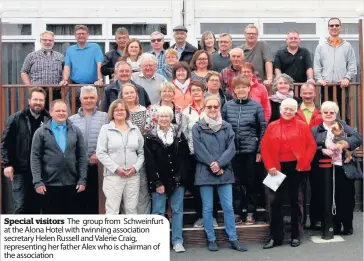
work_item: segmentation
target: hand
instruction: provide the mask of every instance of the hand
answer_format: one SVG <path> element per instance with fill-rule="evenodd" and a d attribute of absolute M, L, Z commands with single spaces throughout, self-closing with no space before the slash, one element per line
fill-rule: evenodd
<path fill-rule="evenodd" d="M 272 169 L 268 170 L 269 175 L 274 176 L 278 175 L 277 174 L 277 172 L 276 168 L 270 168 Z"/>
<path fill-rule="evenodd" d="M 326 86 L 327 82 L 326 80 L 319 80 L 318 83 L 323 86 Z"/>
<path fill-rule="evenodd" d="M 256 162 L 261 162 L 261 154 L 258 153 L 256 156 Z"/>
<path fill-rule="evenodd" d="M 9 166 L 11 167 L 8 167 L 4 168 L 4 175 L 11 181 L 13 181 L 14 173 L 13 167 Z"/>
<path fill-rule="evenodd" d="M 272 84 L 272 79 L 268 78 L 270 79 L 268 79 L 264 81 L 263 82 L 264 85 L 268 86 Z"/>
<path fill-rule="evenodd" d="M 66 80 L 62 80 L 59 84 L 60 86 L 64 86 L 64 87 L 68 86 L 68 81 Z"/>
<path fill-rule="evenodd" d="M 117 174 L 121 177 L 126 177 L 126 173 L 124 169 L 119 167 L 117 170 Z"/>
<path fill-rule="evenodd" d="M 312 78 L 311 78 L 306 81 L 313 84 L 315 84 L 315 80 Z"/>
<path fill-rule="evenodd" d="M 162 186 L 160 186 L 156 188 L 156 192 L 160 194 L 164 194 L 165 192 L 165 188 L 162 184 Z"/>
<path fill-rule="evenodd" d="M 220 169 L 220 168 L 217 162 L 215 161 L 211 163 L 210 166 L 211 169 L 213 173 L 215 173 L 219 171 Z"/>
<path fill-rule="evenodd" d="M 335 153 L 330 149 L 322 149 L 322 152 L 323 154 L 329 156 L 330 157 Z"/>
<path fill-rule="evenodd" d="M 97 160 L 96 153 L 95 153 L 91 155 L 89 159 L 89 163 L 93 165 L 96 164 L 97 164 Z"/>
<path fill-rule="evenodd" d="M 344 146 L 341 144 L 336 144 L 333 146 L 332 147 L 331 151 L 332 149 L 335 153 L 335 151 L 341 153 L 342 153 L 343 149 L 344 151 Z"/>
<path fill-rule="evenodd" d="M 44 195 L 46 191 L 46 187 L 44 186 L 39 186 L 36 190 L 37 193 L 43 195 Z"/>
<path fill-rule="evenodd" d="M 78 185 L 76 186 L 77 192 L 78 193 L 79 193 L 85 190 L 85 186 L 83 185 Z"/>
<path fill-rule="evenodd" d="M 127 170 L 125 170 L 126 176 L 132 176 L 136 174 L 136 169 L 133 167 Z"/>
<path fill-rule="evenodd" d="M 349 80 L 346 78 L 342 79 L 344 80 L 338 81 L 340 82 L 340 86 L 343 87 L 347 87 L 349 84 Z"/>
<path fill-rule="evenodd" d="M 93 83 L 95 84 L 93 85 L 98 86 L 103 86 L 104 84 L 102 79 L 99 79 Z"/>
<path fill-rule="evenodd" d="M 223 175 L 224 174 L 224 170 L 222 169 L 221 169 L 215 174 L 218 176 Z"/>

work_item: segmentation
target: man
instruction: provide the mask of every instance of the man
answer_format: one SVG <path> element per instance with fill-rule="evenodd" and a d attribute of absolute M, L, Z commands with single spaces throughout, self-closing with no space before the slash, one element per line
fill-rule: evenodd
<path fill-rule="evenodd" d="M 141 72 L 136 72 L 132 74 L 132 79 L 136 84 L 140 85 L 144 88 L 148 95 L 151 103 L 154 104 L 160 101 L 161 97 L 160 96 L 160 87 L 162 83 L 167 82 L 164 76 L 156 73 L 157 65 L 157 58 L 153 55 L 148 53 L 144 53 L 141 58 Z"/>
<path fill-rule="evenodd" d="M 148 95 L 145 89 L 141 86 L 131 80 L 132 74 L 132 68 L 130 64 L 125 61 L 118 61 L 115 66 L 115 76 L 116 80 L 109 85 L 104 88 L 104 93 L 102 99 L 101 106 L 101 110 L 108 113 L 109 107 L 114 100 L 118 99 L 120 93 L 123 85 L 126 83 L 132 83 L 138 90 L 139 104 L 145 106 L 143 107 L 148 107 L 151 103 Z"/>
<path fill-rule="evenodd" d="M 23 83 L 27 86 L 36 85 L 57 84 L 61 81 L 62 77 L 62 72 L 64 64 L 64 56 L 60 53 L 53 50 L 54 42 L 54 33 L 50 31 L 46 31 L 40 34 L 40 39 L 41 49 L 37 51 L 31 53 L 27 55 L 23 64 L 21 71 L 21 76 Z M 61 88 L 53 88 L 52 94 L 54 99 L 61 99 Z M 48 88 L 44 88 L 47 94 L 45 106 L 48 110 L 49 104 L 49 92 Z"/>
<path fill-rule="evenodd" d="M 44 109 L 46 97 L 45 91 L 39 87 L 32 87 L 29 92 L 28 105 L 21 111 L 19 111 L 9 117 L 2 135 L 1 148 L 1 154 L 4 170 L 4 175 L 11 181 L 12 187 L 12 192 L 14 204 L 14 214 L 40 214 L 40 200 L 33 187 L 32 180 L 32 174 L 30 170 L 30 152 L 33 136 L 36 130 L 44 123 L 49 120 L 50 116 L 48 112 Z"/>
<path fill-rule="evenodd" d="M 67 86 L 71 82 L 75 84 L 94 84 L 97 86 L 103 86 L 103 76 L 101 72 L 101 67 L 103 60 L 103 54 L 99 45 L 95 43 L 89 43 L 87 42 L 89 35 L 88 28 L 84 25 L 75 25 L 75 35 L 77 42 L 77 44 L 71 46 L 66 50 L 65 65 L 63 75 L 63 79 L 59 85 Z M 77 112 L 81 105 L 79 98 L 81 89 L 77 88 L 76 93 L 76 110 Z M 71 92 L 69 92 L 70 105 L 71 103 Z"/>
<path fill-rule="evenodd" d="M 32 145 L 31 154 L 31 168 L 33 179 L 33 183 L 37 193 L 41 195 L 41 205 L 43 214 L 79 214 L 84 212 L 79 195 L 78 194 L 85 190 L 87 177 L 87 163 L 86 151 L 83 136 L 79 128 L 73 125 L 67 120 L 68 114 L 68 109 L 66 103 L 61 100 L 56 100 L 51 103 L 50 110 L 51 120 L 44 124 L 35 132 Z"/>
<path fill-rule="evenodd" d="M 232 95 L 233 94 L 232 87 L 232 80 L 239 75 L 240 75 L 240 67 L 241 65 L 244 61 L 244 54 L 241 48 L 235 48 L 231 50 L 229 54 L 231 62 L 231 65 L 227 67 L 221 71 L 222 85 L 223 90 L 228 92 Z"/>
<path fill-rule="evenodd" d="M 212 62 L 212 70 L 220 73 L 223 69 L 231 65 L 231 61 L 229 55 L 229 53 L 232 47 L 232 38 L 229 34 L 225 33 L 221 33 L 218 39 L 218 42 L 219 48 L 218 52 L 214 52 L 211 56 Z"/>
<path fill-rule="evenodd" d="M 273 62 L 272 54 L 269 47 L 267 43 L 263 41 L 258 41 L 258 37 L 259 33 L 258 29 L 255 25 L 251 24 L 245 28 L 245 33 L 246 43 L 239 48 L 243 49 L 246 61 L 251 62 L 255 69 L 257 77 L 261 79 L 266 86 L 271 85 L 273 78 L 273 67 L 272 60 Z"/>
<path fill-rule="evenodd" d="M 329 83 L 336 83 L 340 84 L 340 88 L 338 88 L 337 101 L 341 111 L 341 87 L 347 87 L 350 81 L 352 81 L 357 73 L 357 65 L 354 51 L 350 43 L 340 37 L 340 33 L 342 28 L 340 18 L 331 18 L 328 23 L 329 37 L 328 39 L 318 45 L 315 52 L 314 61 L 314 76 L 317 82 L 323 86 L 325 86 Z M 329 88 L 329 95 L 328 100 L 333 100 L 333 88 Z M 323 87 L 320 95 L 324 95 Z"/>
<path fill-rule="evenodd" d="M 85 142 L 86 151 L 88 159 L 87 176 L 87 189 L 85 192 L 84 197 L 86 205 L 86 214 L 98 214 L 98 167 L 96 155 L 96 148 L 98 136 L 101 128 L 104 124 L 108 123 L 108 114 L 97 110 L 96 104 L 98 100 L 97 88 L 93 86 L 83 86 L 80 93 L 81 107 L 77 114 L 71 116 L 69 119 L 72 123 L 80 129 L 83 135 Z"/>
<path fill-rule="evenodd" d="M 179 61 L 184 61 L 190 64 L 190 62 L 194 54 L 197 50 L 197 48 L 186 41 L 187 37 L 187 34 L 188 30 L 182 25 L 174 27 L 173 29 L 175 42 L 177 42 L 169 48 L 171 48 L 177 50 L 179 57 Z"/>
<path fill-rule="evenodd" d="M 316 96 L 314 83 L 308 82 L 301 86 L 300 92 L 300 96 L 303 102 L 297 112 L 296 118 L 301 120 L 305 122 L 309 125 L 310 129 L 318 125 L 322 122 L 322 116 L 320 110 L 316 106 L 314 102 L 315 96 Z M 320 214 L 321 210 L 319 209 L 320 203 L 320 191 L 322 188 L 319 174 L 310 172 L 309 177 L 311 191 L 310 210 L 310 220 L 311 228 L 314 229 L 318 227 L 321 220 Z M 304 206 L 303 225 L 305 225 L 307 216 L 306 211 L 306 196 L 304 196 Z M 304 190 L 304 194 L 306 194 L 307 181 L 305 181 Z"/>
<path fill-rule="evenodd" d="M 154 55 L 157 59 L 158 63 L 157 65 L 157 69 L 163 69 L 165 65 L 165 50 L 163 49 L 164 39 L 164 35 L 160 32 L 156 31 L 151 34 L 151 44 L 152 50 L 150 53 Z"/>
<path fill-rule="evenodd" d="M 305 48 L 299 46 L 300 40 L 299 33 L 296 31 L 291 31 L 287 33 L 286 44 L 287 42 L 287 47 L 278 51 L 275 57 L 274 63 L 275 73 L 277 75 L 283 73 L 287 74 L 293 78 L 296 83 L 303 83 L 308 82 L 315 83 L 313 76 L 313 71 L 312 60 L 309 51 Z"/>
<path fill-rule="evenodd" d="M 113 49 L 105 54 L 104 58 L 104 62 L 102 63 L 101 70 L 102 75 L 107 76 L 109 76 L 110 81 L 113 78 L 114 70 L 115 65 L 119 58 L 122 57 L 124 49 L 128 40 L 129 40 L 129 34 L 127 29 L 123 27 L 116 29 L 115 35 L 115 39 L 117 44 L 114 49 Z"/>

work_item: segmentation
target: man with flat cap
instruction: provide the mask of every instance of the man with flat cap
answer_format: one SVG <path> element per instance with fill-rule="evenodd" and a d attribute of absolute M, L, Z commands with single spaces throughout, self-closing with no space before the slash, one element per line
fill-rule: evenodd
<path fill-rule="evenodd" d="M 188 30 L 182 25 L 180 25 L 173 28 L 173 29 L 175 41 L 176 43 L 169 48 L 175 49 L 178 53 L 179 59 L 179 61 L 183 61 L 188 63 L 189 64 L 194 54 L 197 50 L 197 48 L 186 41 L 187 35 Z"/>

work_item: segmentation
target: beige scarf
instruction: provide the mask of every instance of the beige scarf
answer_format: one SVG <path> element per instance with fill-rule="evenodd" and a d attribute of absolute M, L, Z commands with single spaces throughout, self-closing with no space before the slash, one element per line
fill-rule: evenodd
<path fill-rule="evenodd" d="M 220 112 L 216 119 L 213 119 L 209 117 L 204 113 L 202 116 L 206 123 L 207 123 L 208 127 L 212 129 L 215 132 L 217 132 L 221 129 L 222 125 L 222 118 Z"/>

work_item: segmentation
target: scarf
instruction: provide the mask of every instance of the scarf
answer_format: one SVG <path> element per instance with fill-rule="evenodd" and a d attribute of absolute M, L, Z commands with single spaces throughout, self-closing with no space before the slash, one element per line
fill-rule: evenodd
<path fill-rule="evenodd" d="M 139 56 L 136 62 L 133 62 L 129 57 L 126 59 L 127 63 L 131 65 L 132 69 L 133 72 L 140 71 L 140 68 L 141 56 Z"/>
<path fill-rule="evenodd" d="M 222 118 L 220 113 L 218 116 L 215 120 L 209 117 L 204 113 L 203 115 L 202 113 L 202 118 L 204 119 L 210 129 L 211 128 L 214 132 L 218 132 L 221 129 L 222 125 Z"/>
<path fill-rule="evenodd" d="M 162 129 L 161 130 L 159 125 L 157 125 L 157 135 L 163 143 L 164 145 L 168 146 L 172 144 L 174 139 L 174 132 L 173 125 L 171 125 L 167 132 L 164 132 Z"/>
<path fill-rule="evenodd" d="M 186 83 L 182 83 L 176 79 L 172 82 L 185 94 L 186 93 L 190 84 L 190 79 L 188 79 L 184 82 Z"/>
<path fill-rule="evenodd" d="M 166 64 L 162 69 L 165 74 L 166 74 L 167 78 L 168 79 L 172 79 L 172 74 L 173 66 L 170 66 Z"/>
<path fill-rule="evenodd" d="M 281 102 L 287 98 L 293 98 L 294 94 L 293 91 L 291 91 L 287 94 L 286 95 L 281 93 L 277 91 L 276 92 L 276 93 L 270 96 L 269 99 L 275 102 L 281 103 Z"/>

